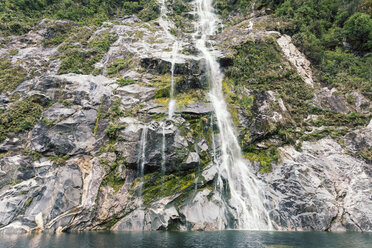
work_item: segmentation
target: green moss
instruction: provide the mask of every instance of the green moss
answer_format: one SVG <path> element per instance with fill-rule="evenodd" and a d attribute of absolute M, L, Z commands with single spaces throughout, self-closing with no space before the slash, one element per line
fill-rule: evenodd
<path fill-rule="evenodd" d="M 132 67 L 132 62 L 133 62 L 131 58 L 123 59 L 125 58 L 120 58 L 116 60 L 107 67 L 107 75 L 110 77 L 116 77 L 120 76 L 120 72 L 123 70 L 124 70 L 128 69 Z"/>
<path fill-rule="evenodd" d="M 238 11 L 244 14 L 247 14 L 248 10 L 248 7 L 254 2 L 250 0 L 216 0 L 215 3 L 216 9 L 222 16 L 222 17 L 226 18 L 230 13 L 235 13 L 233 12 Z"/>
<path fill-rule="evenodd" d="M 157 88 L 155 91 L 155 97 L 156 99 L 161 98 L 169 98 L 170 94 L 170 87 L 169 85 L 165 85 L 167 86 Z"/>
<path fill-rule="evenodd" d="M 108 127 L 107 127 L 105 131 L 110 139 L 116 139 L 118 131 L 119 131 L 125 128 L 125 126 L 124 125 L 120 125 L 117 123 L 110 123 Z"/>
<path fill-rule="evenodd" d="M 170 28 L 169 31 L 173 36 L 178 36 L 178 32 L 180 32 L 175 28 Z"/>
<path fill-rule="evenodd" d="M 140 110 L 142 106 L 141 104 L 135 105 L 131 108 L 124 111 L 121 107 L 121 98 L 115 98 L 109 110 L 102 113 L 102 118 L 108 118 L 112 123 L 116 123 L 119 118 L 122 117 L 127 117 L 131 115 L 136 115 L 139 110 Z"/>
<path fill-rule="evenodd" d="M 4 112 L 0 114 L 0 140 L 4 140 L 10 133 L 18 134 L 24 131 L 31 130 L 40 118 L 41 114 L 44 109 L 44 107 L 34 102 L 29 98 L 24 99 L 26 100 L 19 101 L 13 104 Z"/>
<path fill-rule="evenodd" d="M 157 1 L 153 0 L 148 0 L 150 1 L 141 1 L 139 2 L 145 3 L 143 9 L 138 13 L 138 17 L 144 21 L 148 21 L 156 19 L 159 15 L 160 13 L 160 9 L 158 4 Z"/>
<path fill-rule="evenodd" d="M 369 150 L 362 151 L 361 150 L 360 155 L 365 159 L 369 161 L 372 161 L 372 148 L 367 149 Z"/>
<path fill-rule="evenodd" d="M 46 38 L 42 40 L 42 45 L 45 47 L 54 47 L 60 44 L 66 40 L 74 30 L 73 30 L 73 28 L 76 24 L 72 22 L 68 22 L 60 23 L 56 22 L 58 23 L 50 24 L 47 28 L 50 35 Z M 79 31 L 77 30 L 75 30 L 75 31 Z"/>
<path fill-rule="evenodd" d="M 110 140 L 110 141 L 106 143 L 102 146 L 100 148 L 100 154 L 104 153 L 105 152 L 115 152 L 117 151 L 116 142 L 115 140 Z"/>
<path fill-rule="evenodd" d="M 229 105 L 240 107 L 246 117 L 252 116 L 252 109 L 254 102 L 254 98 L 241 93 L 244 89 L 250 91 L 252 95 L 259 95 L 266 91 L 275 91 L 283 101 L 284 105 L 288 111 L 285 115 L 283 121 L 272 124 L 267 123 L 267 127 L 265 127 L 265 123 L 261 124 L 262 129 L 268 131 L 263 139 L 269 138 L 274 136 L 281 139 L 283 143 L 295 144 L 299 140 L 314 140 L 329 136 L 336 138 L 341 136 L 345 133 L 345 129 L 332 128 L 338 126 L 345 126 L 351 128 L 367 125 L 371 118 L 371 114 L 363 114 L 353 113 L 347 114 L 337 113 L 319 108 L 312 105 L 313 89 L 304 83 L 296 71 L 285 58 L 282 53 L 275 40 L 271 38 L 255 42 L 249 41 L 245 44 L 236 47 L 236 53 L 233 59 L 233 65 L 227 73 L 227 79 L 224 83 L 224 91 Z M 249 129 L 241 129 L 242 149 L 246 150 L 251 143 Z M 325 126 L 328 127 L 310 134 L 305 132 L 311 126 Z M 271 105 L 271 111 L 281 111 L 278 103 L 274 102 Z M 309 120 L 305 120 L 309 114 L 318 115 L 317 120 L 313 121 Z M 234 112 L 230 106 L 234 121 L 236 122 Z"/>
<path fill-rule="evenodd" d="M 66 30 L 66 35 L 64 35 L 62 40 L 61 41 L 62 44 L 59 43 L 55 45 L 60 45 L 58 48 L 58 52 L 62 53 L 68 50 L 68 49 L 86 47 L 88 44 L 88 40 L 92 37 L 93 33 L 98 29 L 96 27 L 92 26 L 87 27 L 87 26 L 73 25 L 71 24 L 66 26 L 70 26 L 70 29 Z"/>
<path fill-rule="evenodd" d="M 136 84 L 137 82 L 137 81 L 129 79 L 121 78 L 117 80 L 117 82 L 119 85 L 121 87 L 133 84 Z"/>
<path fill-rule="evenodd" d="M 52 126 L 53 126 L 55 121 L 53 120 L 49 120 L 45 117 L 43 117 L 42 120 L 41 119 L 43 125 L 51 127 Z"/>
<path fill-rule="evenodd" d="M 11 49 L 9 52 L 9 56 L 13 56 L 18 54 L 19 51 L 16 49 Z"/>
<path fill-rule="evenodd" d="M 372 117 L 372 114 L 363 114 L 355 112 L 352 112 L 348 114 L 338 113 L 316 107 L 311 107 L 309 110 L 310 114 L 318 115 L 318 119 L 314 121 L 310 121 L 312 125 L 320 127 L 321 126 L 346 126 L 351 128 L 354 127 L 366 126 L 369 122 Z"/>
<path fill-rule="evenodd" d="M 97 135 L 99 122 L 101 115 L 102 104 L 101 104 L 98 109 L 97 114 L 96 122 L 95 125 L 93 133 L 95 137 Z"/>
<path fill-rule="evenodd" d="M 36 161 L 43 157 L 43 156 L 42 154 L 38 152 L 32 151 L 33 152 L 29 152 L 29 154 L 32 158 L 32 161 Z"/>
<path fill-rule="evenodd" d="M 160 104 L 164 106 L 165 107 L 167 107 L 169 103 L 170 98 L 166 97 L 162 97 L 164 98 L 156 98 L 155 101 Z"/>
<path fill-rule="evenodd" d="M 195 173 L 183 174 L 181 173 L 162 176 L 157 171 L 156 173 L 146 174 L 143 179 L 144 180 L 143 193 L 144 204 L 149 204 L 154 201 L 161 198 L 168 196 L 173 196 L 182 192 L 184 195 L 186 191 L 195 189 L 193 185 L 195 181 Z M 134 185 L 138 185 L 138 182 L 134 181 Z M 138 180 L 142 180 L 139 178 L 135 179 Z"/>
<path fill-rule="evenodd" d="M 190 104 L 193 104 L 200 100 L 201 97 L 202 99 L 203 94 L 201 90 L 190 90 L 190 91 L 178 94 L 177 97 L 177 101 L 176 99 L 177 106 L 182 107 L 184 107 Z"/>
<path fill-rule="evenodd" d="M 24 180 L 18 179 L 13 181 L 9 184 L 13 186 L 14 186 L 22 182 Z"/>
<path fill-rule="evenodd" d="M 118 155 L 116 161 L 109 165 L 109 171 L 102 181 L 102 185 L 106 185 L 112 187 L 116 193 L 123 185 L 125 181 L 122 177 L 120 167 L 125 165 L 124 159 L 119 156 Z"/>
<path fill-rule="evenodd" d="M 62 105 L 66 107 L 69 107 L 73 105 L 72 101 L 70 100 L 61 100 Z"/>
<path fill-rule="evenodd" d="M 11 61 L 7 60 L 0 59 L 0 94 L 12 91 L 17 88 L 20 84 L 21 83 L 26 80 L 27 73 L 26 70 L 19 66 L 12 65 Z"/>
<path fill-rule="evenodd" d="M 55 155 L 57 156 L 52 156 L 48 157 L 48 159 L 54 162 L 58 165 L 64 165 L 66 162 L 70 157 L 69 155 L 59 156 Z"/>
<path fill-rule="evenodd" d="M 223 81 L 222 85 L 223 91 L 225 95 L 226 101 L 228 105 L 228 109 L 231 115 L 231 117 L 235 125 L 238 125 L 239 123 L 239 115 L 237 110 L 235 106 L 240 106 L 239 103 L 240 102 L 235 101 L 239 98 L 237 98 L 235 93 L 232 92 L 231 88 L 227 82 L 225 81 Z M 249 111 L 250 107 L 250 106 L 245 110 Z"/>
<path fill-rule="evenodd" d="M 268 173 L 272 171 L 272 163 L 275 163 L 279 161 L 280 157 L 280 155 L 276 147 L 270 147 L 266 149 L 258 149 L 253 146 L 252 145 L 250 151 L 244 152 L 244 157 L 248 159 L 252 162 L 258 162 L 260 165 L 260 172 L 263 173 Z"/>
<path fill-rule="evenodd" d="M 31 197 L 28 199 L 27 200 L 25 203 L 25 206 L 26 208 L 30 206 L 34 198 L 35 197 Z"/>
<path fill-rule="evenodd" d="M 106 222 L 102 224 L 99 225 L 103 226 L 102 225 L 104 226 L 106 230 L 110 230 L 115 224 L 121 220 L 121 218 L 114 218 L 116 217 L 113 218 L 107 222 Z"/>

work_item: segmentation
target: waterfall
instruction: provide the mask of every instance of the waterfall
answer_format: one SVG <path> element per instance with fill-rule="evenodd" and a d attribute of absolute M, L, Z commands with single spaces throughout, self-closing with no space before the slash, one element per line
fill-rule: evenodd
<path fill-rule="evenodd" d="M 174 98 L 174 74 L 176 58 L 178 53 L 179 48 L 179 44 L 177 40 L 175 40 L 173 44 L 172 53 L 171 73 L 171 84 L 170 95 L 170 99 L 168 109 L 168 115 L 170 119 L 172 118 L 175 111 L 176 105 L 176 101 Z"/>
<path fill-rule="evenodd" d="M 242 156 L 240 147 L 230 114 L 227 108 L 222 88 L 223 75 L 221 71 L 215 55 L 213 49 L 208 49 L 206 43 L 209 42 L 208 37 L 217 33 L 219 18 L 213 13 L 212 0 L 194 0 L 195 8 L 198 19 L 196 26 L 196 33 L 194 37 L 196 44 L 206 62 L 208 77 L 210 88 L 209 97 L 214 109 L 219 130 L 222 159 L 214 166 L 218 166 L 219 176 L 218 182 L 222 183 L 222 177 L 228 182 L 230 193 L 230 197 L 228 203 L 238 222 L 233 228 L 255 230 L 266 230 L 271 229 L 271 225 L 269 217 L 263 203 L 263 200 L 258 190 L 259 186 L 254 174 L 250 170 L 249 166 Z"/>
<path fill-rule="evenodd" d="M 167 38 L 173 41 L 171 60 L 171 81 L 170 98 L 168 106 L 168 116 L 171 120 L 175 111 L 176 105 L 176 101 L 174 98 L 174 75 L 175 65 L 179 50 L 180 44 L 176 37 L 175 37 L 169 32 L 169 28 L 173 26 L 171 22 L 169 20 L 167 16 L 168 10 L 167 12 L 167 7 L 165 3 L 165 0 L 161 0 L 160 3 L 160 12 L 159 25 L 162 27 L 166 34 Z"/>

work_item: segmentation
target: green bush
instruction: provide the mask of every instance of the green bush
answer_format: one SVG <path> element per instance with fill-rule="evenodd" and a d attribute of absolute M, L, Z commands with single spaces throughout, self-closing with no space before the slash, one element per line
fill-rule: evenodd
<path fill-rule="evenodd" d="M 134 84 L 138 83 L 134 80 L 122 78 L 121 78 L 117 80 L 117 82 L 119 85 L 121 87 L 133 84 Z"/>
<path fill-rule="evenodd" d="M 370 51 L 372 48 L 372 20 L 370 16 L 366 14 L 357 12 L 349 18 L 347 20 L 344 25 L 343 30 L 346 37 L 349 42 L 350 42 L 354 49 L 362 51 Z"/>
<path fill-rule="evenodd" d="M 0 94 L 7 92 L 14 91 L 12 90 L 16 89 L 19 84 L 26 80 L 27 73 L 26 70 L 19 66 L 16 66 L 12 65 L 11 61 L 7 60 L 0 60 Z"/>
<path fill-rule="evenodd" d="M 28 98 L 22 101 L 19 101 L 13 104 L 4 112 L 0 114 L 0 140 L 4 140 L 10 133 L 18 134 L 24 131 L 31 130 L 40 118 L 41 114 L 44 109 L 41 105 L 32 101 L 32 100 Z"/>
<path fill-rule="evenodd" d="M 126 59 L 120 58 L 116 60 L 107 67 L 107 75 L 110 77 L 115 77 L 119 76 L 121 71 L 126 69 L 130 68 L 132 63 L 132 59 L 130 58 Z"/>

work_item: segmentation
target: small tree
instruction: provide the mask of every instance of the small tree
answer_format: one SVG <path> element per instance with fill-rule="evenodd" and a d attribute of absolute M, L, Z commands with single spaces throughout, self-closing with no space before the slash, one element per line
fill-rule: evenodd
<path fill-rule="evenodd" d="M 372 47 L 372 18 L 368 15 L 363 13 L 357 12 L 350 17 L 345 23 L 343 30 L 344 34 L 349 42 L 353 48 L 359 51 L 366 52 L 371 51 Z"/>

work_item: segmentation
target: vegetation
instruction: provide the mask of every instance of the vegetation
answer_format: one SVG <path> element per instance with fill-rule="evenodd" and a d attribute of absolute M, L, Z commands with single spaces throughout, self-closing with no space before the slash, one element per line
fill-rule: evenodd
<path fill-rule="evenodd" d="M 171 174 L 163 176 L 158 172 L 155 172 L 150 174 L 146 174 L 143 178 L 144 182 L 143 191 L 143 198 L 145 204 L 149 204 L 154 201 L 160 198 L 168 196 L 172 196 L 176 195 L 181 192 L 185 195 L 187 192 L 187 190 L 194 190 L 195 172 L 183 172 Z M 140 178 L 136 178 L 137 182 L 133 183 L 132 187 L 138 185 Z M 133 187 L 132 191 L 133 194 Z"/>
<path fill-rule="evenodd" d="M 100 33 L 91 38 L 89 42 L 83 47 L 74 45 L 66 45 L 59 48 L 61 61 L 61 65 L 58 72 L 60 74 L 70 73 L 85 74 L 90 74 L 94 69 L 94 64 L 98 62 L 104 55 L 109 49 L 111 44 L 117 40 L 117 36 L 106 31 L 101 33 Z"/>
<path fill-rule="evenodd" d="M 108 137 L 112 139 L 116 139 L 118 131 L 120 131 L 120 130 L 125 128 L 125 126 L 121 125 L 116 124 L 118 123 L 110 123 L 108 127 L 106 128 L 105 132 L 107 133 Z"/>
<path fill-rule="evenodd" d="M 300 147 L 301 140 L 315 140 L 320 139 L 326 136 L 337 138 L 345 134 L 349 128 L 353 128 L 359 126 L 365 126 L 372 117 L 368 114 L 353 113 L 346 114 L 334 112 L 314 106 L 312 102 L 313 94 L 313 89 L 304 83 L 295 70 L 284 58 L 279 47 L 274 39 L 269 38 L 259 41 L 250 41 L 235 48 L 236 52 L 234 56 L 233 63 L 229 70 L 226 74 L 227 78 L 223 85 L 224 90 L 231 114 L 234 121 L 238 126 L 239 122 L 239 116 L 237 109 L 241 110 L 240 114 L 244 115 L 248 119 L 254 116 L 255 100 L 254 96 L 258 96 L 269 90 L 278 93 L 288 111 L 288 115 L 281 122 L 273 123 L 260 123 L 260 127 L 266 134 L 257 141 L 251 136 L 249 127 L 244 126 L 240 126 L 240 138 L 242 149 L 246 157 L 253 161 L 258 161 L 261 165 L 261 172 L 269 172 L 271 169 L 271 163 L 277 162 L 278 156 L 275 146 L 270 146 L 264 149 L 259 149 L 254 146 L 255 142 L 259 142 L 266 138 L 275 137 L 280 139 L 282 143 L 295 144 L 297 140 Z M 280 111 L 279 103 L 273 102 L 271 105 L 271 109 Z M 317 116 L 317 120 L 307 120 L 306 117 L 310 114 Z M 312 126 L 319 127 L 325 127 L 318 130 L 312 130 Z M 361 87 L 364 86 L 360 83 L 354 87 Z M 247 90 L 250 92 L 250 96 L 246 94 Z M 350 96 L 348 101 L 353 101 Z M 341 63 L 348 63 L 344 61 Z"/>
<path fill-rule="evenodd" d="M 0 59 L 0 94 L 12 91 L 17 88 L 18 85 L 22 82 L 26 80 L 27 73 L 26 70 L 19 66 L 12 65 L 11 61 L 7 60 Z"/>
<path fill-rule="evenodd" d="M 0 35 L 21 34 L 25 33 L 31 30 L 35 24 L 44 18 L 63 20 L 69 20 L 86 25 L 96 25 L 113 17 L 128 14 L 137 14 L 142 20 L 147 21 L 157 18 L 160 11 L 157 2 L 154 0 L 87 0 L 80 1 L 76 0 L 1 0 L 0 3 Z"/>
<path fill-rule="evenodd" d="M 0 140 L 4 140 L 10 133 L 16 134 L 20 133 L 24 131 L 31 130 L 40 118 L 41 114 L 44 109 L 44 107 L 33 101 L 29 98 L 24 99 L 24 100 L 16 102 L 10 106 L 6 111 L 0 112 Z"/>
<path fill-rule="evenodd" d="M 253 3 L 256 10 L 264 10 L 281 23 L 269 27 L 292 36 L 294 43 L 306 56 L 315 68 L 315 77 L 322 86 L 333 87 L 337 88 L 339 94 L 344 95 L 346 100 L 351 104 L 355 104 L 355 100 L 350 92 L 359 90 L 367 99 L 372 100 L 372 71 L 370 67 L 372 63 L 372 35 L 371 0 L 348 1 L 338 0 L 319 0 L 315 1 L 301 0 L 216 0 L 216 6 L 221 15 L 225 18 L 238 12 L 246 16 Z M 304 84 L 296 72 L 283 57 L 274 39 L 267 38 L 261 41 L 250 41 L 235 48 L 236 52 L 233 58 L 233 65 L 226 74 L 227 78 L 223 85 L 229 108 L 235 123 L 239 123 L 238 107 L 244 116 L 249 118 L 254 110 L 254 98 L 241 93 L 248 89 L 252 97 L 259 95 L 263 92 L 270 90 L 278 93 L 289 113 L 284 122 L 266 126 L 262 124 L 267 133 L 262 139 L 273 137 L 279 138 L 285 143 L 296 144 L 299 148 L 303 140 L 314 140 L 329 136 L 336 138 L 343 135 L 354 127 L 367 125 L 371 118 L 371 114 L 348 113 L 350 114 L 337 113 L 314 106 L 311 101 L 313 97 L 313 89 Z M 265 149 L 259 149 L 255 146 L 248 128 L 240 127 L 241 133 L 240 138 L 243 151 L 246 157 L 261 164 L 261 171 L 270 171 L 268 164 L 277 161 L 277 154 L 273 145 Z M 318 117 L 314 120 L 305 120 L 309 113 Z M 279 109 L 275 102 L 270 105 L 273 110 Z M 233 17 L 229 18 L 229 22 L 234 21 Z"/>
<path fill-rule="evenodd" d="M 130 68 L 132 63 L 132 59 L 130 58 L 125 59 L 121 58 L 119 58 L 108 66 L 107 71 L 107 75 L 110 77 L 117 77 L 119 76 L 121 71 Z"/>
<path fill-rule="evenodd" d="M 225 18 L 232 12 L 237 11 L 237 10 L 245 14 L 246 14 L 248 10 L 247 9 L 252 3 L 254 1 L 250 0 L 216 0 L 216 7 L 220 14 Z"/>
<path fill-rule="evenodd" d="M 133 84 L 134 84 L 138 83 L 134 80 L 122 78 L 121 78 L 117 80 L 117 82 L 119 85 L 121 87 Z"/>
<path fill-rule="evenodd" d="M 277 92 L 286 104 L 291 106 L 288 109 L 293 119 L 293 125 L 301 124 L 302 120 L 307 116 L 308 112 L 307 102 L 313 98 L 313 90 L 309 86 L 305 85 L 297 73 L 282 56 L 281 51 L 274 39 L 268 38 L 267 40 L 254 42 L 250 41 L 243 45 L 236 47 L 237 54 L 236 54 L 233 65 L 227 74 L 228 79 L 225 88 L 225 93 L 230 92 L 228 95 L 228 101 L 242 107 L 246 111 L 246 115 L 250 113 L 250 109 L 253 104 L 253 97 L 249 97 L 244 94 L 237 94 L 230 90 L 226 90 L 227 87 L 231 87 L 237 92 L 239 92 L 238 88 L 244 88 L 252 91 L 258 93 L 269 90 Z"/>
<path fill-rule="evenodd" d="M 106 161 L 101 160 L 101 163 L 106 164 L 105 166 L 106 170 L 108 170 L 108 172 L 104 178 L 101 185 L 107 185 L 113 188 L 115 190 L 113 191 L 118 191 L 123 185 L 125 181 L 123 176 L 125 172 L 122 167 L 126 165 L 124 159 L 117 155 L 117 159 L 112 164 L 108 165 L 107 166 Z"/>
<path fill-rule="evenodd" d="M 65 164 L 65 162 L 70 158 L 69 155 L 60 156 L 54 155 L 56 156 L 51 156 L 47 158 L 49 159 L 54 162 L 56 163 L 54 164 L 61 165 Z"/>
<path fill-rule="evenodd" d="M 250 152 L 246 152 L 244 153 L 244 157 L 248 159 L 252 162 L 258 162 L 260 165 L 260 172 L 263 173 L 267 173 L 272 171 L 272 163 L 278 162 L 280 158 L 279 151 L 278 153 L 277 149 L 273 146 L 267 149 L 258 149 L 254 146 L 250 145 Z"/>

